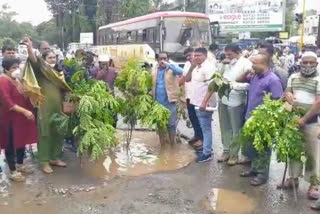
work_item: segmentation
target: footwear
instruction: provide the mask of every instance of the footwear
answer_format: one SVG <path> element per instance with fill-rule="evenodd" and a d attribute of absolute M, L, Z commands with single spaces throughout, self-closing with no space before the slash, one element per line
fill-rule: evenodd
<path fill-rule="evenodd" d="M 197 141 L 192 145 L 195 149 L 200 148 L 204 147 L 203 146 L 203 142 L 200 140 Z"/>
<path fill-rule="evenodd" d="M 11 172 L 9 176 L 10 179 L 17 182 L 23 182 L 25 181 L 25 177 L 19 172 L 15 171 L 13 172 Z"/>
<path fill-rule="evenodd" d="M 196 151 L 195 152 L 198 154 L 202 154 L 203 152 L 203 148 L 198 148 L 194 150 Z"/>
<path fill-rule="evenodd" d="M 259 175 L 257 176 L 250 181 L 250 184 L 253 186 L 259 186 L 265 184 L 267 181 L 268 180 L 260 175 L 261 176 L 259 176 Z"/>
<path fill-rule="evenodd" d="M 203 154 L 199 155 L 196 161 L 197 163 L 201 163 L 210 161 L 212 159 L 212 155 L 210 154 L 208 155 Z"/>
<path fill-rule="evenodd" d="M 26 173 L 29 174 L 33 173 L 33 170 L 31 168 L 27 167 L 23 164 L 16 164 L 16 168 L 18 172 Z"/>
<path fill-rule="evenodd" d="M 42 171 L 48 174 L 54 173 L 53 172 L 53 171 L 50 165 L 48 164 L 44 164 L 42 167 Z"/>
<path fill-rule="evenodd" d="M 239 159 L 237 163 L 238 164 L 247 164 L 251 162 L 250 159 L 244 156 L 243 156 L 240 158 Z"/>
<path fill-rule="evenodd" d="M 299 184 L 299 182 L 298 178 L 288 178 L 288 180 L 287 178 L 282 186 L 282 183 L 281 183 L 277 185 L 277 189 L 293 189 L 293 186 L 295 186 L 295 188 L 298 188 Z"/>
<path fill-rule="evenodd" d="M 56 160 L 54 161 L 50 161 L 50 165 L 60 167 L 65 167 L 68 165 L 66 163 L 60 160 Z"/>
<path fill-rule="evenodd" d="M 195 136 L 193 137 L 187 142 L 191 145 L 195 144 L 198 140 L 201 140 L 197 137 Z"/>
<path fill-rule="evenodd" d="M 320 209 L 320 200 L 318 200 L 309 207 L 313 210 L 319 211 Z"/>
<path fill-rule="evenodd" d="M 307 193 L 308 198 L 311 200 L 318 200 L 319 198 L 319 191 L 318 186 L 310 185 L 309 189 Z"/>
<path fill-rule="evenodd" d="M 227 162 L 227 163 L 229 166 L 233 166 L 237 164 L 238 160 L 238 158 L 236 157 L 230 157 L 228 161 Z"/>
<path fill-rule="evenodd" d="M 251 170 L 246 170 L 248 171 L 243 171 L 240 175 L 240 177 L 253 177 L 257 175 L 257 173 Z"/>
<path fill-rule="evenodd" d="M 219 157 L 218 156 L 217 161 L 220 162 L 224 162 L 228 161 L 230 156 L 229 155 L 228 153 L 224 153 Z"/>
<path fill-rule="evenodd" d="M 2 167 L 0 167 L 0 173 L 2 173 L 3 169 L 2 171 Z"/>

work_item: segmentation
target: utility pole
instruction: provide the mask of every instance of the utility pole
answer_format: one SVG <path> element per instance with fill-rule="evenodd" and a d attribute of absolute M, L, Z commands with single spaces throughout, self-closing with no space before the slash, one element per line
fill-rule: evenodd
<path fill-rule="evenodd" d="M 304 37 L 304 23 L 306 15 L 305 7 L 306 3 L 306 0 L 303 0 L 303 4 L 302 19 L 301 30 L 300 43 L 299 45 L 300 51 L 302 50 Z"/>
<path fill-rule="evenodd" d="M 318 28 L 317 42 L 317 47 L 320 48 L 320 13 L 319 15 Z"/>

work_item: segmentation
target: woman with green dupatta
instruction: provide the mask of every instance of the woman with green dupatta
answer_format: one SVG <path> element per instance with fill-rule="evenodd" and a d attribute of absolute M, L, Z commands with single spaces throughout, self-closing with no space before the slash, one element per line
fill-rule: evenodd
<path fill-rule="evenodd" d="M 66 163 L 61 160 L 62 156 L 62 149 L 64 137 L 58 132 L 56 127 L 52 124 L 50 119 L 54 113 L 62 113 L 63 98 L 65 93 L 71 90 L 65 81 L 63 72 L 58 70 L 56 55 L 53 51 L 45 51 L 42 55 L 42 57 L 36 57 L 34 53 L 31 40 L 27 37 L 24 37 L 24 42 L 28 49 L 28 53 L 29 57 L 24 71 L 23 82 L 27 89 L 28 88 L 30 93 L 43 97 L 42 101 L 38 100 L 39 104 L 39 108 L 37 113 L 39 142 L 38 143 L 38 153 L 37 155 L 44 173 L 53 173 L 51 166 L 66 167 Z"/>

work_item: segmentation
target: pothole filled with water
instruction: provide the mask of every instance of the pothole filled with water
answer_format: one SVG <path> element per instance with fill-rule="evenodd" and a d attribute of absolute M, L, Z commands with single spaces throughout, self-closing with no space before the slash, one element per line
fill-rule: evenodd
<path fill-rule="evenodd" d="M 218 214 L 247 214 L 254 213 L 255 204 L 254 200 L 245 194 L 240 192 L 236 192 L 224 189 L 219 189 L 215 188 L 210 190 L 206 201 L 205 199 L 205 204 L 207 208 L 211 213 Z"/>
<path fill-rule="evenodd" d="M 139 176 L 157 172 L 177 170 L 186 166 L 195 160 L 196 155 L 186 141 L 182 141 L 182 143 L 178 143 L 175 145 L 160 145 L 158 137 L 155 132 L 134 131 L 132 139 L 128 149 L 123 139 L 113 153 L 108 156 L 104 159 L 100 160 L 95 163 L 85 162 L 83 165 L 84 170 L 91 175 L 94 175 L 106 179 L 110 179 L 116 176 Z M 119 140 L 124 135 L 124 131 L 118 131 Z"/>

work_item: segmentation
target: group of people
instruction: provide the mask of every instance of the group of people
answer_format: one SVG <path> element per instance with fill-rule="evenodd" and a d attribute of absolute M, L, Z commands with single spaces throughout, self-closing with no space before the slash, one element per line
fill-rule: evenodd
<path fill-rule="evenodd" d="M 259 45 L 255 52 L 249 54 L 245 52 L 236 44 L 228 44 L 223 51 L 223 57 L 217 45 L 213 44 L 208 49 L 201 47 L 196 49 L 188 48 L 184 51 L 186 62 L 183 69 L 171 63 L 168 54 L 163 52 L 158 54 L 158 64 L 152 68 L 152 97 L 171 111 L 171 115 L 167 130 L 159 130 L 160 143 L 170 142 L 174 144 L 176 138 L 177 102 L 181 99 L 179 91 L 183 87 L 185 94 L 184 98 L 190 121 L 195 135 L 189 140 L 189 144 L 194 147 L 197 154 L 196 162 L 202 163 L 209 161 L 213 158 L 213 133 L 212 128 L 213 112 L 218 106 L 218 112 L 223 149 L 223 153 L 215 159 L 219 162 L 225 162 L 231 166 L 238 164 L 249 164 L 250 168 L 239 175 L 243 177 L 252 177 L 250 184 L 254 186 L 264 185 L 268 181 L 271 150 L 266 151 L 268 157 L 262 156 L 255 149 L 251 142 L 247 148 L 242 148 L 234 141 L 246 121 L 250 118 L 250 113 L 263 103 L 263 99 L 266 94 L 270 94 L 272 99 L 282 99 L 292 106 L 301 107 L 306 110 L 306 114 L 297 121 L 305 137 L 306 151 L 313 164 L 306 174 L 305 179 L 311 184 L 307 194 L 310 199 L 319 199 L 313 208 L 320 209 L 319 189 L 320 157 L 318 116 L 320 108 L 320 76 L 318 70 L 318 55 L 311 51 L 305 51 L 299 60 L 299 67 L 293 73 L 289 71 L 294 62 L 288 61 L 290 66 L 276 62 L 281 57 L 274 57 L 275 51 L 272 44 L 265 43 Z M 48 42 L 40 42 L 40 55 L 35 55 L 31 40 L 26 36 L 23 41 L 28 50 L 28 59 L 24 66 L 33 72 L 21 72 L 20 60 L 15 57 L 15 48 L 7 46 L 2 48 L 2 73 L 0 77 L 0 119 L 1 123 L 0 134 L 0 147 L 5 150 L 5 155 L 10 172 L 9 177 L 15 181 L 24 181 L 24 173 L 29 173 L 33 171 L 24 165 L 25 145 L 37 143 L 38 149 L 37 156 L 44 173 L 53 173 L 52 166 L 61 167 L 66 167 L 66 163 L 61 160 L 64 138 L 50 122 L 51 115 L 62 112 L 62 105 L 65 94 L 70 91 L 69 82 L 74 71 L 63 64 L 58 63 L 56 54 L 51 50 Z M 76 58 L 83 60 L 83 65 L 85 69 L 85 78 L 92 78 L 104 81 L 112 91 L 118 73 L 111 63 L 109 56 L 105 55 L 98 56 L 98 66 L 94 65 L 94 55 L 90 54 L 83 50 L 78 50 L 75 54 Z M 229 83 L 231 88 L 229 96 L 223 96 L 220 100 L 209 88 L 212 75 L 218 71 Z M 289 178 L 279 188 L 290 189 L 299 185 L 299 178 L 302 174 L 302 162 L 289 160 Z M 36 81 L 30 81 L 30 74 L 34 75 Z M 285 61 L 293 57 L 287 54 Z"/>
<path fill-rule="evenodd" d="M 268 182 L 271 150 L 266 148 L 267 157 L 256 151 L 251 142 L 247 148 L 241 148 L 235 140 L 244 124 L 250 117 L 251 112 L 263 103 L 263 97 L 269 93 L 272 99 L 282 99 L 290 105 L 303 108 L 307 113 L 297 121 L 304 135 L 307 153 L 312 167 L 307 169 L 305 179 L 310 185 L 307 195 L 309 199 L 318 200 L 313 206 L 314 209 L 320 209 L 319 189 L 320 163 L 320 148 L 318 115 L 320 110 L 320 74 L 317 69 L 318 65 L 318 57 L 316 53 L 311 51 L 304 51 L 299 60 L 299 68 L 293 73 L 289 73 L 289 66 L 282 66 L 275 61 L 275 50 L 272 44 L 264 43 L 259 45 L 255 52 L 248 56 L 240 48 L 237 44 L 229 44 L 224 49 L 224 57 L 217 57 L 217 53 L 221 54 L 216 45 L 211 45 L 208 50 L 204 48 L 188 48 L 183 52 L 187 61 L 183 70 L 176 65 L 170 64 L 167 53 L 160 53 L 158 57 L 158 66 L 153 69 L 153 94 L 155 99 L 171 111 L 171 116 L 168 128 L 171 143 L 174 143 L 174 136 L 176 129 L 174 122 L 176 118 L 176 104 L 178 99 L 179 85 L 185 88 L 185 101 L 190 121 L 195 135 L 189 140 L 189 144 L 193 146 L 197 154 L 196 162 L 200 163 L 210 161 L 213 157 L 213 137 L 212 128 L 213 112 L 218 106 L 218 112 L 223 149 L 223 153 L 215 159 L 219 162 L 225 162 L 231 166 L 238 164 L 249 164 L 249 169 L 242 172 L 241 177 L 252 177 L 250 184 L 254 186 L 259 186 Z M 215 72 L 219 72 L 229 83 L 231 87 L 231 91 L 228 97 L 224 96 L 219 100 L 215 93 L 209 91 L 210 79 Z M 302 174 L 302 162 L 289 160 L 289 178 L 277 188 L 292 189 L 299 186 L 299 178 Z M 164 140 L 160 133 L 160 141 Z"/>
<path fill-rule="evenodd" d="M 44 41 L 40 43 L 39 49 L 40 55 L 35 54 L 31 40 L 26 36 L 23 41 L 27 47 L 28 53 L 28 60 L 21 66 L 21 61 L 16 56 L 16 51 L 14 47 L 6 46 L 2 47 L 2 56 L 0 82 L 0 119 L 1 123 L 0 134 L 0 149 L 4 149 L 6 161 L 10 171 L 9 178 L 15 181 L 21 182 L 25 180 L 25 174 L 32 173 L 32 169 L 24 164 L 25 151 L 26 145 L 37 143 L 37 158 L 40 163 L 42 171 L 46 173 L 53 173 L 53 167 L 66 167 L 66 163 L 62 161 L 63 144 L 66 139 L 58 131 L 51 121 L 52 115 L 63 112 L 62 108 L 65 95 L 71 90 L 68 84 L 74 71 L 58 61 L 56 53 L 51 49 L 49 43 Z M 106 55 L 99 56 L 99 64 L 95 67 L 93 59 L 94 56 L 89 54 L 83 50 L 77 50 L 77 58 L 83 61 L 83 66 L 86 70 L 85 74 L 87 77 L 104 81 L 113 90 L 114 81 L 117 75 L 115 68 L 109 67 L 110 63 L 110 58 Z"/>

